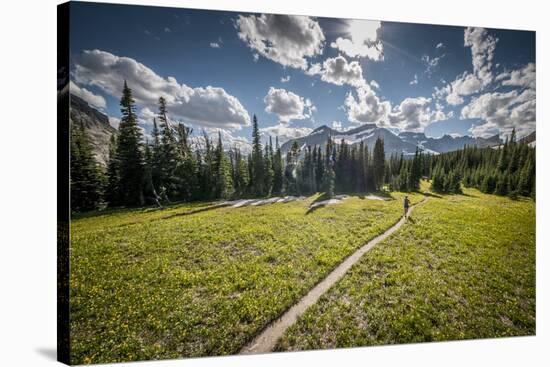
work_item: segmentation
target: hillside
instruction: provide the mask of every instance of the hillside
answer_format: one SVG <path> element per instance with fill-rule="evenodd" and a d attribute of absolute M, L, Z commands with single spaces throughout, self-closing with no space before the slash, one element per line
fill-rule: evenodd
<path fill-rule="evenodd" d="M 108 160 L 109 143 L 111 136 L 118 131 L 110 125 L 108 117 L 96 109 L 90 106 L 87 102 L 71 93 L 70 98 L 70 124 L 82 124 L 84 127 L 92 146 L 93 153 L 99 163 L 105 166 Z"/>

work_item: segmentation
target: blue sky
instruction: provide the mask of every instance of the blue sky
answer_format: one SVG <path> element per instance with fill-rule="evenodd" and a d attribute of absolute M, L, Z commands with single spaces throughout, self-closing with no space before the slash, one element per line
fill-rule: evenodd
<path fill-rule="evenodd" d="M 141 126 L 149 133 L 156 109 L 155 102 L 161 94 L 167 98 L 171 119 L 192 125 L 196 131 L 205 129 L 212 134 L 219 130 L 228 144 L 246 145 L 251 133 L 250 121 L 253 114 L 257 115 L 264 136 L 277 135 L 283 140 L 306 134 L 322 124 L 346 130 L 364 123 L 376 123 L 393 131 L 422 131 L 433 137 L 449 134 L 488 136 L 498 133 L 507 135 L 514 126 L 523 135 L 535 130 L 535 32 L 400 23 L 286 16 L 73 2 L 71 12 L 72 92 L 81 96 L 110 116 L 115 126 L 120 113 L 118 102 L 123 79 L 127 79 L 136 96 Z"/>

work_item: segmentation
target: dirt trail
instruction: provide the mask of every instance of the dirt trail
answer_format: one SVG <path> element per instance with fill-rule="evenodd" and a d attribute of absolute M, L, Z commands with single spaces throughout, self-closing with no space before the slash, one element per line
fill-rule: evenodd
<path fill-rule="evenodd" d="M 398 222 L 383 233 L 370 241 L 357 250 L 347 258 L 339 265 L 325 278 L 321 281 L 302 298 L 281 316 L 270 324 L 258 335 L 241 349 L 240 354 L 266 353 L 272 351 L 278 340 L 284 333 L 286 329 L 296 322 L 297 318 L 303 314 L 309 307 L 317 302 L 319 298 L 347 272 L 362 256 L 377 244 L 385 239 L 401 227 L 407 219 L 403 216 Z M 427 196 L 422 201 L 412 206 L 409 210 L 407 217 L 411 214 L 415 206 L 426 201 Z"/>

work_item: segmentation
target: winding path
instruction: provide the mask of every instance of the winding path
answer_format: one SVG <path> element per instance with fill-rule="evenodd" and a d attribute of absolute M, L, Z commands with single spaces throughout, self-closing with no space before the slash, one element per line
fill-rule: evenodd
<path fill-rule="evenodd" d="M 353 253 L 348 257 L 295 304 L 284 313 L 284 314 L 264 328 L 260 334 L 242 348 L 240 352 L 242 354 L 266 353 L 272 351 L 276 344 L 279 338 L 283 335 L 287 328 L 294 324 L 298 318 L 312 305 L 316 303 L 320 297 L 333 285 L 367 252 L 377 244 L 385 239 L 399 229 L 406 222 L 406 217 L 402 217 L 399 221 L 380 235 L 374 238 Z M 424 199 L 410 208 L 407 214 L 407 218 L 417 205 L 426 201 L 426 196 Z"/>

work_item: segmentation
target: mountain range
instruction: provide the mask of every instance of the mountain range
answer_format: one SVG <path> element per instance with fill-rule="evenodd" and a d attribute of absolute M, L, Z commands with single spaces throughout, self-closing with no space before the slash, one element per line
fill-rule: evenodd
<path fill-rule="evenodd" d="M 438 138 L 428 137 L 423 133 L 409 132 L 403 132 L 396 134 L 388 129 L 372 124 L 364 124 L 356 128 L 346 131 L 339 131 L 324 125 L 317 128 L 306 136 L 286 141 L 281 147 L 283 155 L 289 151 L 295 141 L 301 149 L 308 145 L 325 147 L 329 137 L 338 143 L 343 139 L 350 145 L 359 144 L 362 140 L 371 150 L 374 146 L 376 139 L 380 137 L 384 140 L 384 147 L 387 155 L 395 154 L 414 155 L 417 148 L 427 153 L 438 154 L 461 149 L 466 145 L 482 147 L 497 147 L 504 142 L 497 135 L 487 138 L 476 138 L 469 136 L 458 136 L 444 135 Z M 92 148 L 93 153 L 100 164 L 105 165 L 108 160 L 109 143 L 111 136 L 118 131 L 110 125 L 108 116 L 92 107 L 85 101 L 74 94 L 70 94 L 70 123 L 82 124 L 87 132 Z M 535 145 L 536 136 L 535 132 L 523 138 L 531 145 Z"/>
<path fill-rule="evenodd" d="M 424 133 L 408 132 L 403 132 L 396 134 L 388 129 L 372 124 L 365 124 L 355 128 L 344 132 L 336 130 L 324 125 L 312 131 L 309 135 L 295 139 L 288 140 L 280 147 L 283 153 L 287 153 L 296 141 L 300 148 L 309 145 L 318 145 L 325 147 L 330 136 L 338 144 L 342 139 L 348 144 L 352 145 L 359 144 L 362 140 L 370 148 L 374 147 L 375 142 L 379 137 L 384 140 L 384 147 L 387 155 L 395 154 L 414 155 L 417 147 L 422 151 L 433 154 L 438 154 L 460 149 L 467 145 L 472 146 L 485 147 L 489 147 L 501 144 L 502 142 L 498 135 L 487 138 L 476 138 L 469 136 L 458 136 L 444 135 L 439 138 L 427 137 Z"/>

